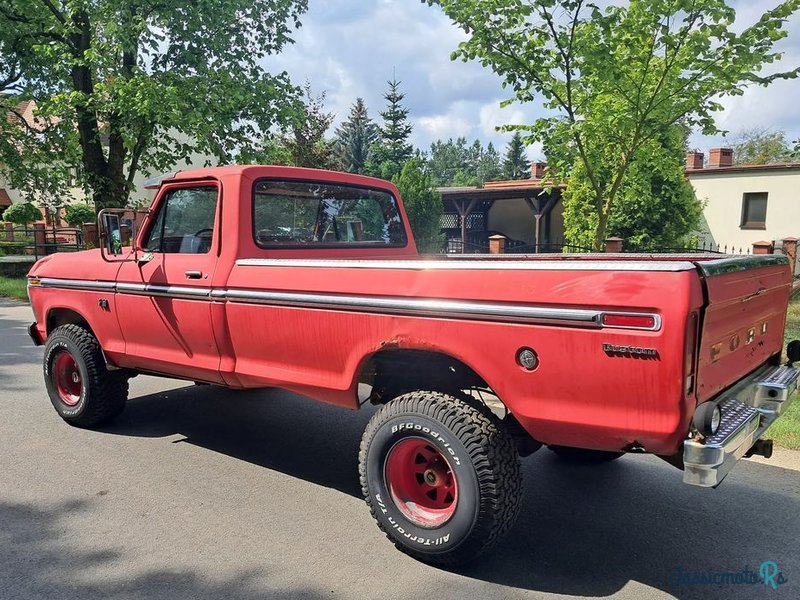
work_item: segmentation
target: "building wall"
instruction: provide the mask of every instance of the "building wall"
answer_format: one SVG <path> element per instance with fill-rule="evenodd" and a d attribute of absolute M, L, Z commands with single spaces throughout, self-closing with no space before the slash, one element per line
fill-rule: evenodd
<path fill-rule="evenodd" d="M 800 169 L 782 171 L 696 174 L 688 175 L 698 198 L 705 203 L 704 216 L 708 239 L 716 244 L 740 247 L 750 246 L 754 242 L 764 240 L 770 241 L 791 237 L 800 237 Z M 768 193 L 765 229 L 741 229 L 743 195 L 749 192 L 764 192 Z"/>
<path fill-rule="evenodd" d="M 488 229 L 501 232 L 509 238 L 531 244 L 535 244 L 535 219 L 531 210 L 523 199 L 516 199 L 512 200 L 497 200 L 491 207 L 488 214 Z"/>
<path fill-rule="evenodd" d="M 488 214 L 488 229 L 501 232 L 511 239 L 523 241 L 527 244 L 535 244 L 535 222 L 534 213 L 523 199 L 495 201 Z M 546 226 L 545 217 L 542 218 L 541 229 L 541 242 L 561 242 L 564 236 L 563 221 L 563 206 L 560 198 L 553 208 L 551 214 L 549 236 Z"/>
<path fill-rule="evenodd" d="M 147 190 L 143 187 L 146 181 L 163 173 L 146 174 L 139 169 L 133 181 L 133 188 L 130 195 L 130 200 L 132 203 L 137 201 L 150 203 L 154 197 L 157 190 Z M 199 169 L 205 167 L 208 161 L 210 166 L 217 166 L 218 162 L 216 158 L 207 155 L 196 153 L 189 155 L 189 160 L 183 160 L 177 161 L 169 168 L 165 170 L 166 173 L 181 170 Z M 180 143 L 187 143 L 190 139 L 186 136 L 173 130 L 170 134 L 177 138 Z"/>

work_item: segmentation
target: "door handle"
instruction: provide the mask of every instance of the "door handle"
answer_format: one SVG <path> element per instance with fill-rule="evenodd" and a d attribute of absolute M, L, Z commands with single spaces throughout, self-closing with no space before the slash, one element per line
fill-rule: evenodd
<path fill-rule="evenodd" d="M 191 271 L 186 271 L 185 274 L 188 279 L 201 279 L 202 277 L 202 272 L 200 271 L 193 271 L 189 270 Z"/>

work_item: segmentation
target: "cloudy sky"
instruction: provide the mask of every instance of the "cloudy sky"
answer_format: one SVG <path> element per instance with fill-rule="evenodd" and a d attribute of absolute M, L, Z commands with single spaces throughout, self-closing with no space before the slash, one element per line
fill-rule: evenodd
<path fill-rule="evenodd" d="M 414 129 L 412 140 L 417 147 L 427 149 L 434 140 L 462 136 L 503 147 L 511 135 L 495 132 L 497 125 L 529 122 L 537 115 L 537 107 L 514 105 L 501 110 L 499 103 L 509 95 L 502 89 L 500 79 L 477 63 L 452 62 L 449 55 L 465 36 L 440 11 L 416 0 L 309 0 L 309 10 L 302 19 L 303 26 L 295 34 L 296 43 L 265 65 L 271 71 L 286 69 L 296 82 L 310 81 L 315 94 L 325 91 L 327 108 L 337 115 L 336 124 L 346 117 L 355 98 L 363 96 L 374 119 L 383 108 L 386 83 L 394 74 L 401 81 Z M 796 109 L 800 94 L 800 80 L 777 82 L 769 88 L 751 88 L 743 96 L 723 99 L 725 109 L 717 118 L 718 126 L 733 133 L 747 128 L 764 127 L 785 131 L 789 140 L 800 138 L 800 112 Z M 789 25 L 790 36 L 779 45 L 786 54 L 778 68 L 790 68 L 800 65 L 800 19 L 796 16 Z M 733 0 L 738 13 L 737 26 L 744 26 L 754 21 L 763 11 L 775 6 L 779 0 Z M 696 134 L 690 143 L 702 151 L 725 142 L 723 138 L 705 138 Z M 528 151 L 530 159 L 542 158 L 538 147 L 531 147 Z"/>

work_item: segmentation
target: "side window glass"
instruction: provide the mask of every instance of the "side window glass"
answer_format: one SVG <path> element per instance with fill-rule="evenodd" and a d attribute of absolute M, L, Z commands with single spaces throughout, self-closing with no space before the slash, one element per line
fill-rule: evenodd
<path fill-rule="evenodd" d="M 177 189 L 169 192 L 159 205 L 159 209 L 144 245 L 144 249 L 151 252 L 172 253 L 201 254 L 209 252 L 213 235 L 218 190 L 214 187 L 198 187 Z"/>
<path fill-rule="evenodd" d="M 387 191 L 353 186 L 306 182 L 261 181 L 256 183 L 254 194 L 254 234 L 256 243 L 262 248 L 288 246 L 404 246 L 407 241 L 396 199 Z"/>

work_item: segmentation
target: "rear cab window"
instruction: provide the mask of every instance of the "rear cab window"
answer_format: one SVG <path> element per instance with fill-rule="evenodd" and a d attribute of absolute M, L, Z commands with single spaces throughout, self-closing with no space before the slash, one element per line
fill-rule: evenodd
<path fill-rule="evenodd" d="M 386 190 L 355 186 L 320 182 L 276 180 L 260 180 L 255 183 L 253 202 L 253 234 L 255 243 L 261 248 L 297 248 L 398 247 L 406 247 L 408 241 L 396 198 Z"/>

